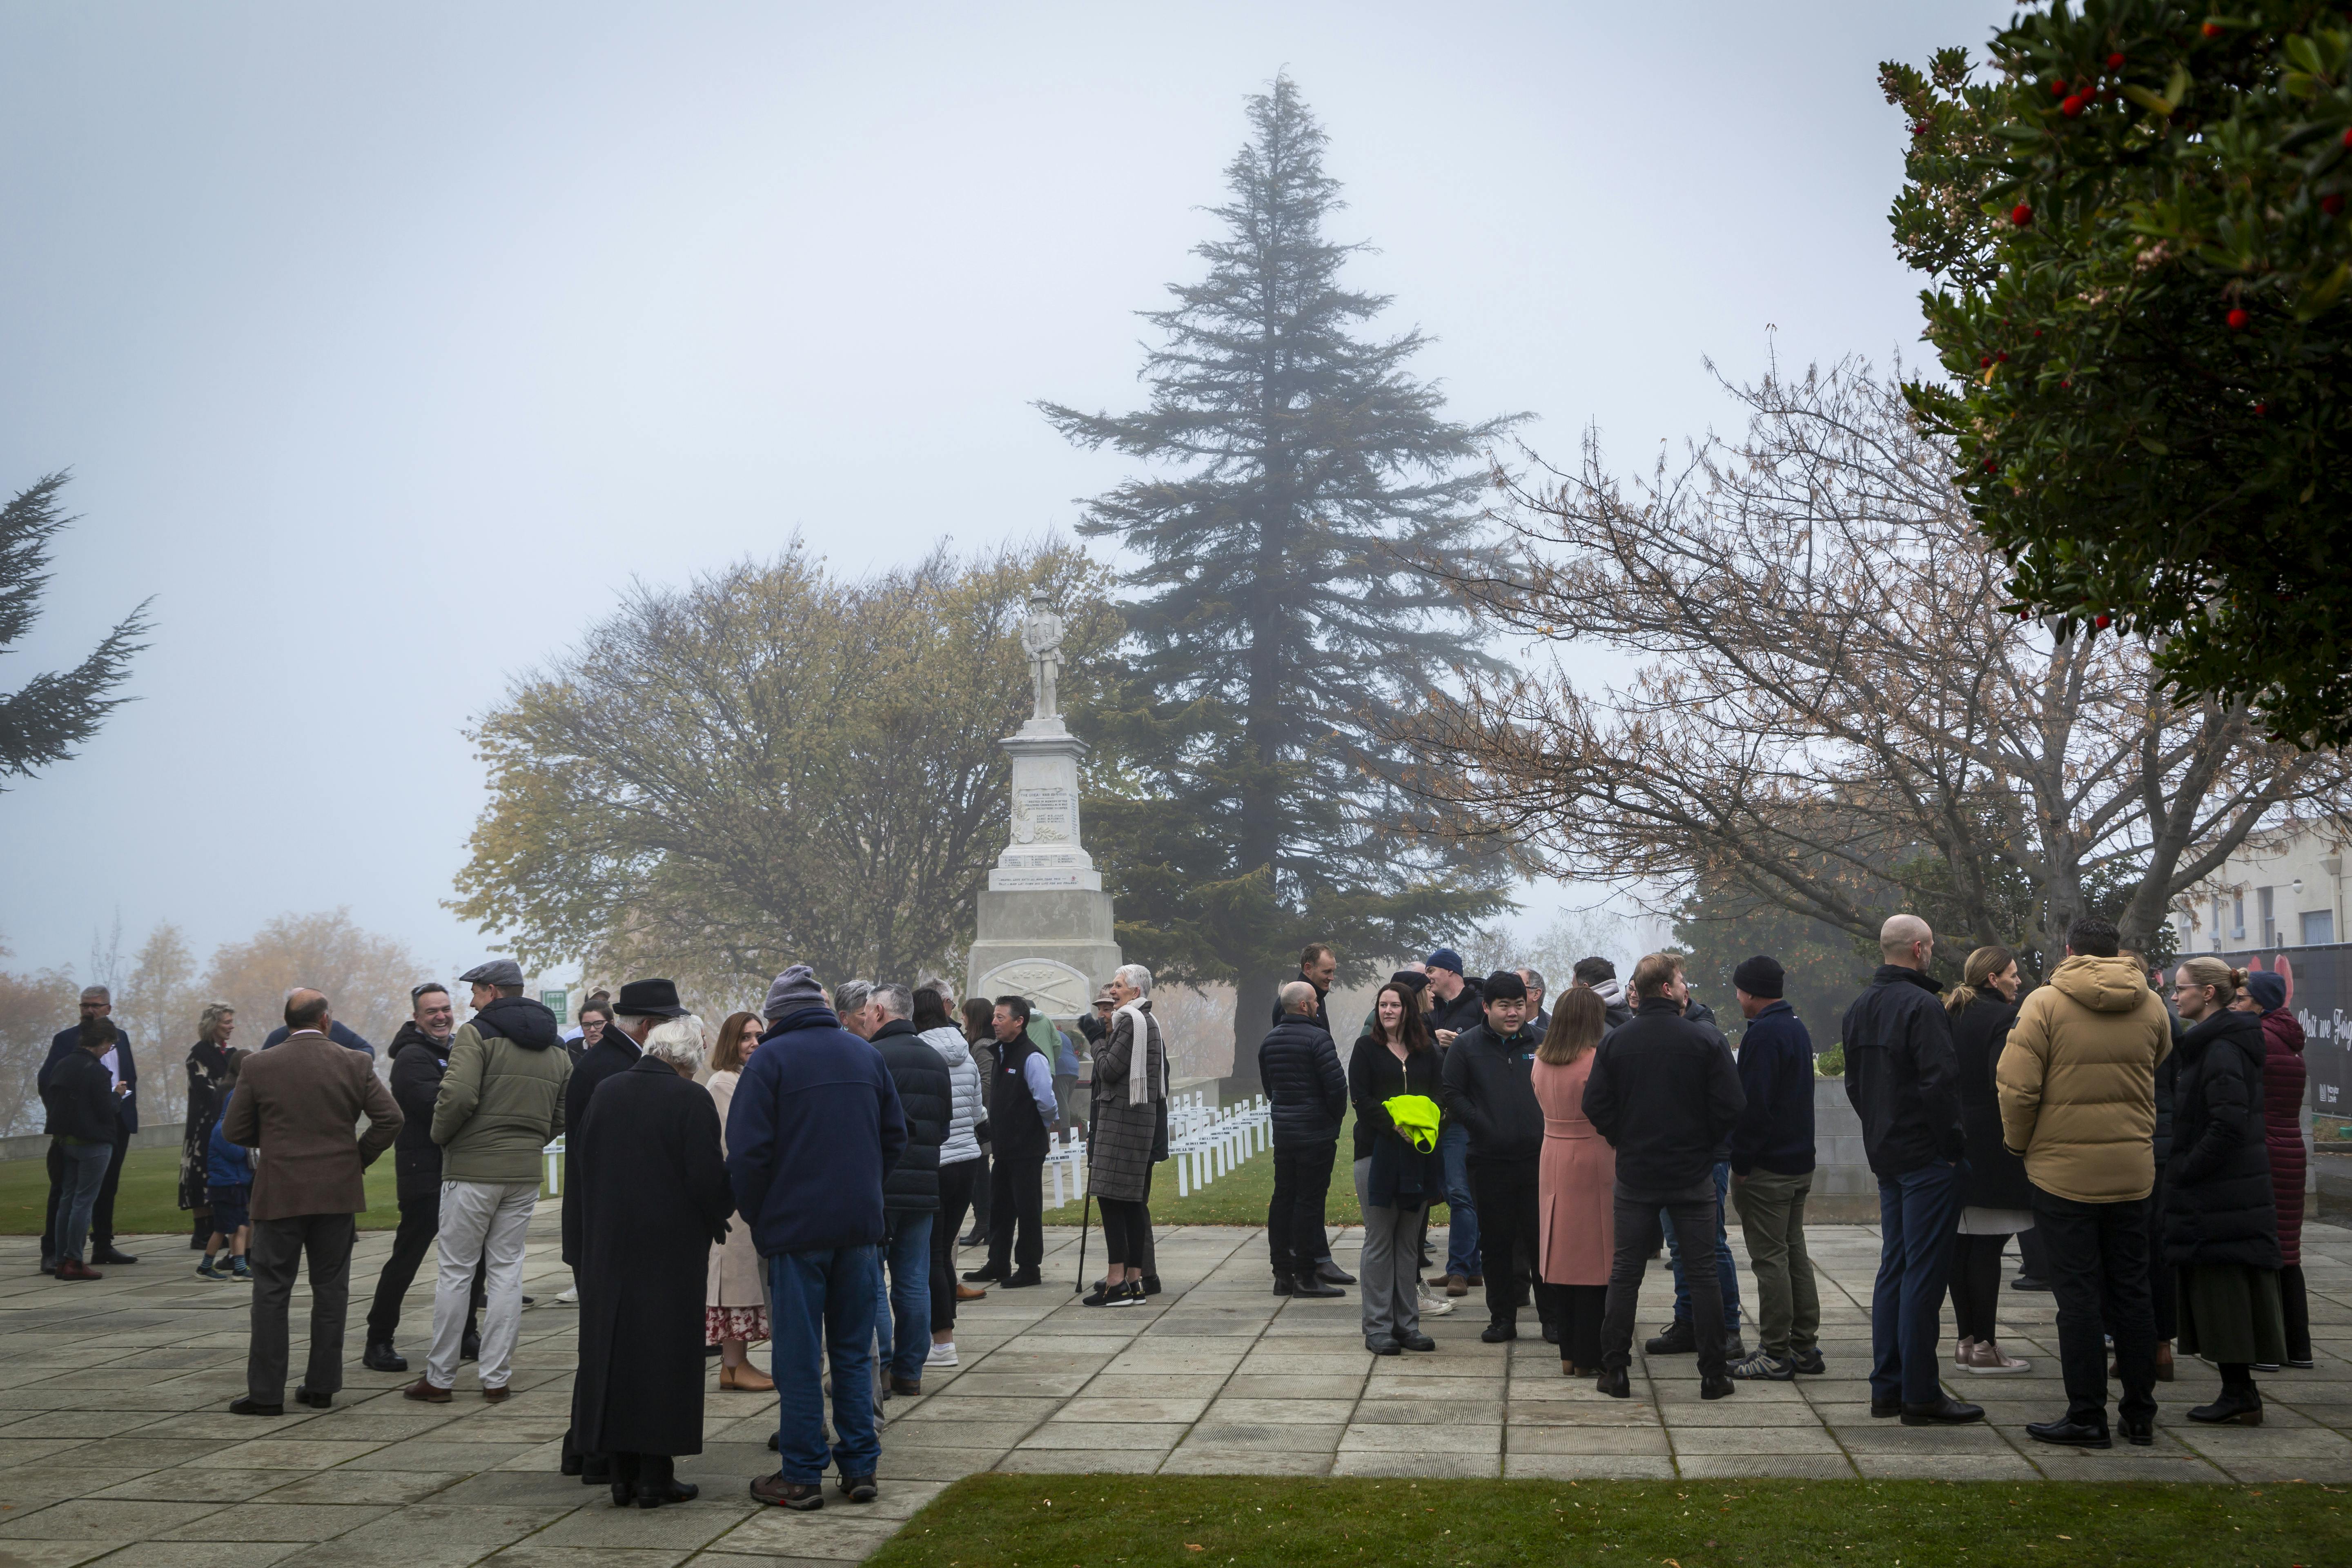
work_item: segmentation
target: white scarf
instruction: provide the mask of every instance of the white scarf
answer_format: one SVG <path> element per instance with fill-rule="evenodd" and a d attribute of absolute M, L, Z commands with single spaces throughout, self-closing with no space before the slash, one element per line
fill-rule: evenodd
<path fill-rule="evenodd" d="M 1144 1011 L 1139 998 L 1119 1007 L 1113 1016 L 1126 1016 L 1131 1021 L 1131 1045 L 1129 1075 L 1128 1103 L 1130 1108 L 1149 1103 L 1152 1087 L 1149 1056 L 1150 1043 L 1150 1015 Z"/>

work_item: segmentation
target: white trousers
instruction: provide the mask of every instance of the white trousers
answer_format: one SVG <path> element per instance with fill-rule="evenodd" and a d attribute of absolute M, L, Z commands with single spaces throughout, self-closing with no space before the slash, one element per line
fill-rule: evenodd
<path fill-rule="evenodd" d="M 527 1226 L 536 1205 L 538 1182 L 509 1184 L 444 1181 L 441 1191 L 432 1341 L 425 1374 L 436 1388 L 454 1387 L 474 1274 L 478 1263 L 484 1265 L 486 1302 L 481 1322 L 478 1372 L 482 1388 L 503 1388 L 508 1383 L 520 1326 Z"/>

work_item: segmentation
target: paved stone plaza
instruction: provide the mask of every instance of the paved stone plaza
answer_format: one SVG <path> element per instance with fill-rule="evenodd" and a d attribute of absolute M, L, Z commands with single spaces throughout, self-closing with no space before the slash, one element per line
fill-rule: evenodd
<path fill-rule="evenodd" d="M 151 1564 L 668 1565 L 692 1559 L 711 1568 L 862 1558 L 950 1479 L 976 1470 L 1570 1478 L 1882 1477 L 2346 1481 L 2352 1472 L 2352 1232 L 2314 1225 L 2304 1235 L 2320 1367 L 2265 1377 L 2265 1426 L 2195 1429 L 2183 1413 L 2218 1390 L 2218 1376 L 2192 1360 L 2161 1397 L 2158 1446 L 2084 1455 L 2032 1444 L 2021 1426 L 2060 1412 L 2050 1296 L 2006 1292 L 2009 1349 L 2036 1361 L 2030 1376 L 1954 1378 L 1955 1392 L 1989 1405 L 1989 1426 L 1914 1430 L 1867 1416 L 1865 1309 L 1877 1240 L 1861 1226 L 1816 1229 L 1831 1375 L 1699 1402 L 1691 1357 L 1637 1366 L 1634 1400 L 1612 1402 L 1566 1378 L 1528 1314 L 1517 1346 L 1481 1345 L 1475 1298 L 1429 1325 L 1440 1351 L 1377 1360 L 1362 1352 L 1354 1300 L 1286 1301 L 1269 1294 L 1262 1232 L 1209 1227 L 1166 1230 L 1158 1246 L 1168 1292 L 1144 1309 L 1084 1310 L 1071 1297 L 1077 1235 L 1050 1232 L 1046 1288 L 992 1294 L 963 1316 L 959 1371 L 929 1375 L 923 1398 L 890 1401 L 880 1503 L 796 1516 L 751 1504 L 744 1485 L 772 1466 L 772 1396 L 711 1392 L 705 1453 L 678 1468 L 705 1495 L 686 1507 L 625 1512 L 557 1472 L 576 1318 L 551 1299 L 563 1281 L 551 1209 L 533 1225 L 531 1287 L 510 1402 L 483 1404 L 466 1369 L 454 1405 L 430 1407 L 400 1398 L 401 1377 L 352 1368 L 336 1409 L 259 1421 L 226 1412 L 242 1390 L 248 1287 L 196 1279 L 184 1239 L 128 1240 L 147 1260 L 93 1285 L 60 1286 L 37 1275 L 31 1237 L 0 1249 L 0 1568 Z M 364 1298 L 390 1238 L 365 1235 L 354 1267 L 353 1357 Z M 430 1308 L 423 1290 L 412 1295 L 401 1342 L 418 1366 Z M 1662 1266 L 1646 1294 L 1644 1333 L 1668 1315 Z"/>

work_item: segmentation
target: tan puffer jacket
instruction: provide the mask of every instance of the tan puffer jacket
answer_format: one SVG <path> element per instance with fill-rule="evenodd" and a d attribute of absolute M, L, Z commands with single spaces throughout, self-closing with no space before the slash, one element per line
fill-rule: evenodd
<path fill-rule="evenodd" d="M 2154 1185 L 2155 1070 L 2171 1047 L 2170 1015 L 2129 959 L 2072 956 L 2056 968 L 2049 984 L 2024 998 L 1996 1073 L 2005 1145 L 2021 1155 L 2032 1184 L 2057 1196 L 2088 1204 L 2145 1199 Z"/>

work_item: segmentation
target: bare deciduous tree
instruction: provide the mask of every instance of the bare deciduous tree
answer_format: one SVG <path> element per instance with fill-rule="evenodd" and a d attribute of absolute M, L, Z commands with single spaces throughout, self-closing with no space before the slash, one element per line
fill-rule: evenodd
<path fill-rule="evenodd" d="M 1425 727 L 1423 786 L 1472 806 L 1490 829 L 1545 853 L 1557 871 L 1640 879 L 1676 896 L 1708 876 L 1769 903 L 1867 937 L 1897 903 L 1937 920 L 1948 946 L 1999 941 L 2054 958 L 2066 922 L 2095 903 L 2113 910 L 2128 942 L 2156 937 L 2171 898 L 2211 872 L 2256 826 L 2341 806 L 2347 786 L 2342 758 L 2264 743 L 2242 708 L 2168 700 L 2138 644 L 2095 632 L 2063 639 L 2011 607 L 2004 563 L 1980 540 L 1950 481 L 1950 450 L 1916 429 L 1895 381 L 1852 359 L 1791 382 L 1774 374 L 1734 392 L 1749 416 L 1745 439 L 1696 444 L 1682 469 L 1624 484 L 1588 436 L 1580 471 L 1511 489 L 1517 550 L 1493 576 L 1431 563 L 1499 627 L 1568 649 L 1594 644 L 1649 660 L 1622 686 L 1578 683 L 1561 665 L 1500 680 L 1468 671 L 1464 700 L 1441 705 Z"/>
<path fill-rule="evenodd" d="M 269 921 L 247 942 L 225 943 L 213 955 L 205 982 L 205 999 L 224 1001 L 236 1009 L 237 1033 L 233 1042 L 237 1048 L 258 1048 L 268 1032 L 282 1023 L 285 992 L 298 986 L 314 987 L 327 994 L 333 1016 L 378 1047 L 380 1068 L 383 1066 L 383 1050 L 410 1012 L 409 987 L 433 976 L 400 942 L 360 928 L 343 909 L 304 915 L 283 915 Z M 194 1017 L 184 1020 L 189 1041 L 194 1041 Z"/>
<path fill-rule="evenodd" d="M 75 1021 L 77 987 L 69 971 L 49 969 L 29 973 L 0 973 L 0 1134 L 12 1135 L 40 1131 L 44 1111 L 37 1092 L 37 1079 L 55 1034 Z"/>
<path fill-rule="evenodd" d="M 184 1117 L 186 1090 L 185 1058 L 196 1037 L 201 1001 L 193 988 L 197 965 L 182 930 L 166 921 L 155 926 L 138 952 L 117 1000 L 116 1014 L 131 1032 L 138 1060 L 142 1116 L 158 1127 Z"/>

